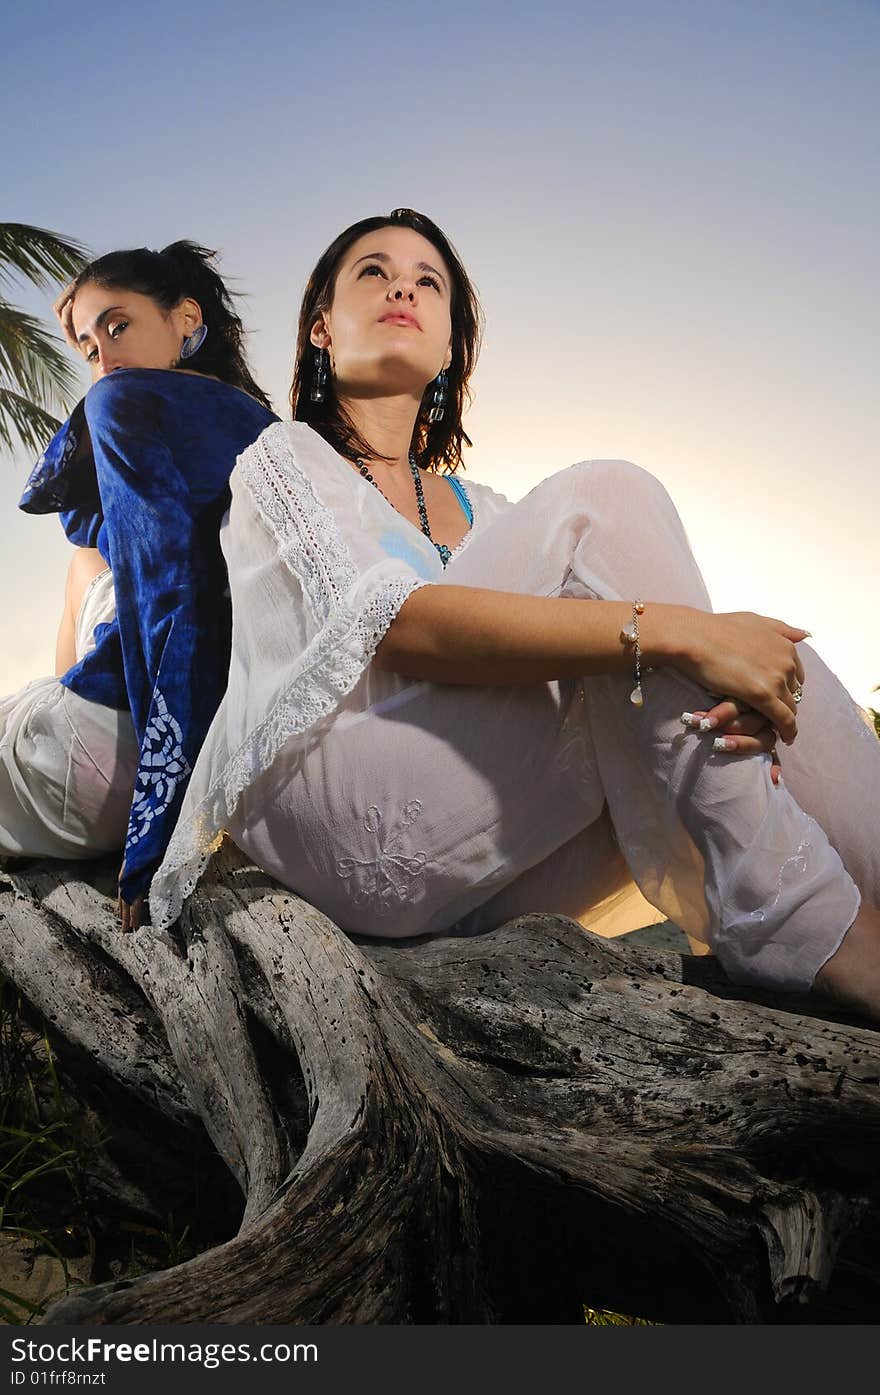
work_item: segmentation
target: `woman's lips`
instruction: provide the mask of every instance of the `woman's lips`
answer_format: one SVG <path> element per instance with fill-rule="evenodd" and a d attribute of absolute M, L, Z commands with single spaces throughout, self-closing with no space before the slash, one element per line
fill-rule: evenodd
<path fill-rule="evenodd" d="M 391 323 L 398 324 L 420 329 L 418 322 L 414 317 L 398 312 L 394 312 L 381 316 L 379 323 Z"/>

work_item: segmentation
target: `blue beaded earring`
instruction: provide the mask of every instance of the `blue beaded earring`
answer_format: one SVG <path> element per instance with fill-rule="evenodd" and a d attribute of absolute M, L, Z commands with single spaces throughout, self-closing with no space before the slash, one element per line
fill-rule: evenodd
<path fill-rule="evenodd" d="M 310 393 L 310 401 L 317 403 L 324 402 L 327 371 L 327 356 L 323 348 L 317 348 L 314 355 L 313 378 L 313 383 Z"/>
<path fill-rule="evenodd" d="M 432 424 L 443 419 L 445 412 L 445 403 L 447 395 L 447 375 L 445 370 L 441 370 L 436 379 L 434 385 L 433 403 L 428 414 L 428 421 Z"/>
<path fill-rule="evenodd" d="M 186 360 L 194 356 L 201 347 L 205 340 L 208 332 L 207 327 L 203 322 L 190 336 L 184 339 L 179 356 L 180 360 Z"/>

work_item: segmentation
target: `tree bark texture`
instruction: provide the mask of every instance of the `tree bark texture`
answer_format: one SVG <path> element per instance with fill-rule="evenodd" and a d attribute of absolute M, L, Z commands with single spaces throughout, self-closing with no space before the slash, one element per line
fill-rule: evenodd
<path fill-rule="evenodd" d="M 75 1292 L 48 1310 L 43 1324 L 561 1323 L 582 1321 L 582 1302 L 667 1322 L 870 1322 L 876 1319 L 880 1272 L 876 1151 L 880 1142 L 880 1033 L 803 1000 L 732 989 L 713 962 L 604 940 L 563 916 L 531 914 L 480 937 L 358 943 L 227 845 L 171 932 L 118 930 L 111 864 L 21 863 L 0 875 L 0 967 L 45 1018 L 69 1071 L 101 1077 L 131 1137 L 131 1117 L 142 1119 L 144 1152 L 162 1176 L 182 1132 L 203 1128 L 242 1193 L 241 1225 L 226 1241 L 172 1268 Z M 120 1178 L 130 1201 L 147 1193 Z"/>

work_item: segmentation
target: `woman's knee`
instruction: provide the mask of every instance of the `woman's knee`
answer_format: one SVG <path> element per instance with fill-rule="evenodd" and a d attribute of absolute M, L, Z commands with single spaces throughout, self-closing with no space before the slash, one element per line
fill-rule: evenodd
<path fill-rule="evenodd" d="M 665 487 L 657 477 L 631 461 L 601 459 L 578 462 L 553 474 L 536 486 L 533 494 L 540 494 L 545 502 L 548 494 L 568 511 L 572 508 L 593 518 L 608 517 L 618 512 L 631 519 L 663 511 L 674 511 L 674 505 Z"/>
<path fill-rule="evenodd" d="M 628 509 L 634 505 L 641 506 L 659 503 L 667 504 L 671 502 L 668 492 L 659 479 L 649 471 L 631 461 L 614 459 L 586 460 L 572 465 L 568 471 L 577 482 L 578 489 L 586 491 L 590 497 L 599 496 L 619 504 Z"/>

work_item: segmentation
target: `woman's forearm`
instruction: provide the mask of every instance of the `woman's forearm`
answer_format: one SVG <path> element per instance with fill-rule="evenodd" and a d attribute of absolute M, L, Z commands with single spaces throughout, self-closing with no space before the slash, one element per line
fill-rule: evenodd
<path fill-rule="evenodd" d="M 418 679 L 461 684 L 526 684 L 599 673 L 632 673 L 633 649 L 620 641 L 620 630 L 632 620 L 632 603 L 537 596 L 445 584 L 420 587 L 405 602 L 376 651 L 375 661 L 380 668 Z M 689 607 L 650 603 L 639 621 L 643 665 L 673 664 L 686 652 L 690 618 L 699 614 Z"/>

